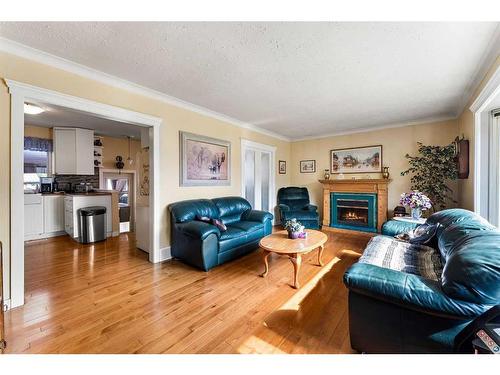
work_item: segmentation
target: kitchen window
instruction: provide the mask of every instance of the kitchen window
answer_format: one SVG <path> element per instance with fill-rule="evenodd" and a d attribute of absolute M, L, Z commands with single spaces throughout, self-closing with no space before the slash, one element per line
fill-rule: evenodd
<path fill-rule="evenodd" d="M 40 178 L 50 176 L 52 173 L 52 140 L 32 137 L 25 137 L 24 142 L 24 192 L 31 192 L 35 193 L 40 191 Z"/>

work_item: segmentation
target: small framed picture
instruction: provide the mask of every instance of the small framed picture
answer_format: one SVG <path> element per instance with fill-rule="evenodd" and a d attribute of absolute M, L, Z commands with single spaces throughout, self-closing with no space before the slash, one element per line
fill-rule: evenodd
<path fill-rule="evenodd" d="M 279 161 L 279 169 L 278 167 L 279 174 L 286 174 L 286 161 L 280 160 Z"/>
<path fill-rule="evenodd" d="M 316 161 L 314 160 L 303 160 L 301 161 L 300 162 L 300 173 L 315 173 L 316 171 Z"/>

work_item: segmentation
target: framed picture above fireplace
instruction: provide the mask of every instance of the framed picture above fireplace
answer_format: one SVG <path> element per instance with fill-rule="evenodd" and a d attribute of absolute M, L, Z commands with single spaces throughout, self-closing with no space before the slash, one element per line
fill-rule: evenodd
<path fill-rule="evenodd" d="M 368 146 L 352 148 L 334 149 L 330 151 L 330 170 L 332 174 L 363 173 L 382 173 L 382 145 L 375 145 L 373 146 Z"/>

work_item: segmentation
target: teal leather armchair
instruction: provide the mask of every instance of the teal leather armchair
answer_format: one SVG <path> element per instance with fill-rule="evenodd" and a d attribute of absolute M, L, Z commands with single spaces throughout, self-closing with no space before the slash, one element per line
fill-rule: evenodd
<path fill-rule="evenodd" d="M 500 232 L 493 226 L 472 212 L 460 209 L 452 209 L 439 212 L 429 217 L 426 222 L 437 225 L 437 245 L 443 267 L 442 275 L 439 280 L 433 280 L 417 275 L 364 263 L 358 263 L 349 268 L 344 276 L 344 282 L 349 290 L 349 321 L 351 345 L 353 349 L 363 352 L 378 353 L 453 353 L 456 337 L 470 322 L 493 306 L 500 304 Z"/>
<path fill-rule="evenodd" d="M 285 187 L 278 190 L 278 207 L 280 214 L 281 225 L 284 225 L 286 221 L 290 220 L 294 218 L 303 224 L 305 228 L 314 229 L 320 229 L 319 216 L 317 211 L 318 207 L 314 205 L 310 204 L 309 194 L 307 188 L 299 187 Z"/>
<path fill-rule="evenodd" d="M 169 206 L 171 221 L 171 250 L 172 256 L 181 260 L 188 264 L 203 270 L 207 271 L 216 266 L 248 253 L 258 248 L 258 244 L 261 238 L 271 233 L 273 216 L 270 212 L 252 210 L 250 203 L 241 197 L 223 197 L 225 198 L 191 200 L 174 203 Z M 201 217 L 206 217 L 219 220 L 226 225 L 227 230 L 223 231 L 216 226 L 196 219 Z"/>

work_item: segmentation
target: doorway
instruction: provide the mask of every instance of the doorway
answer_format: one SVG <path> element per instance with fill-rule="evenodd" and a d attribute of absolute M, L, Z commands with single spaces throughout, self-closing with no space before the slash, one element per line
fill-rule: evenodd
<path fill-rule="evenodd" d="M 101 189 L 118 191 L 118 206 L 119 228 L 120 233 L 135 232 L 135 221 L 136 184 L 135 171 L 113 171 L 103 170 L 100 179 L 100 185 Z"/>
<path fill-rule="evenodd" d="M 10 292 L 6 302 L 10 308 L 24 305 L 24 222 L 25 218 L 24 209 L 24 112 L 24 103 L 42 103 L 63 107 L 113 121 L 117 123 L 134 125 L 143 128 L 148 139 L 149 155 L 150 190 L 147 197 L 150 209 L 148 213 L 149 225 L 148 231 L 150 244 L 149 261 L 154 263 L 162 261 L 159 237 L 160 214 L 159 203 L 159 129 L 163 119 L 137 112 L 76 97 L 10 80 L 5 80 L 11 96 L 11 198 L 10 221 L 17 224 L 10 227 L 10 257 L 9 268 L 5 271 L 11 275 L 8 280 L 10 285 L 4 285 L 4 291 Z"/>
<path fill-rule="evenodd" d="M 241 140 L 242 190 L 242 196 L 249 201 L 253 209 L 266 211 L 270 212 L 274 211 L 275 201 L 275 167 L 274 169 L 276 147 L 271 146 L 247 140 Z"/>

